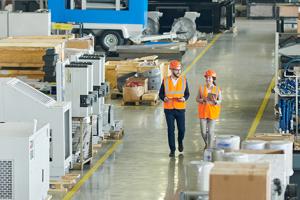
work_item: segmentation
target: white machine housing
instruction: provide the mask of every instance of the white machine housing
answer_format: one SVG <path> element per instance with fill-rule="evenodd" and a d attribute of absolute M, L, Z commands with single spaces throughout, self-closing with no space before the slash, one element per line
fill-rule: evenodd
<path fill-rule="evenodd" d="M 91 82 L 92 80 L 90 69 L 93 65 L 90 63 L 72 63 L 72 61 L 70 65 L 65 65 L 65 101 L 72 101 L 72 117 L 87 117 L 92 115 L 93 95 Z"/>
<path fill-rule="evenodd" d="M 80 57 L 79 56 L 79 61 L 85 62 L 89 62 L 93 64 L 93 91 L 97 93 L 98 97 L 97 101 L 98 102 L 93 105 L 93 113 L 96 114 L 100 114 L 102 111 L 102 107 L 104 103 L 104 97 L 107 95 L 108 91 L 108 87 L 106 83 L 105 82 L 105 56 L 103 55 L 89 54 L 85 54 Z"/>
<path fill-rule="evenodd" d="M 40 13 L 34 12 L 13 12 L 1 11 L 0 14 L 0 37 L 23 36 L 41 35 L 48 36 L 51 34 L 51 13 L 49 12 Z"/>
<path fill-rule="evenodd" d="M 71 103 L 69 102 L 58 102 L 23 82 L 14 78 L 0 78 L 0 121 L 29 121 L 36 119 L 41 123 L 50 123 L 50 136 L 51 140 L 50 147 L 50 176 L 55 177 L 59 177 L 64 176 L 69 169 L 72 161 L 72 144 Z"/>
<path fill-rule="evenodd" d="M 62 102 L 65 101 L 65 65 L 69 64 L 69 60 L 63 62 L 62 61 L 58 61 L 56 64 L 56 99 L 58 102 Z"/>
<path fill-rule="evenodd" d="M 36 125 L 33 121 L 30 123 L 12 122 L 0 123 L 0 195 L 0 199 L 11 200 L 15 199 L 30 200 L 42 200 L 46 199 L 49 188 L 49 139 L 50 129 L 49 124 L 37 128 Z"/>
<path fill-rule="evenodd" d="M 103 127 L 102 128 L 103 120 L 103 108 L 105 101 L 104 97 L 108 94 L 108 86 L 105 82 L 105 55 L 103 54 L 84 54 L 78 58 L 79 61 L 90 62 L 94 65 L 93 71 L 94 70 L 93 76 L 94 74 L 93 81 L 93 91 L 96 91 L 98 98 L 96 102 L 94 102 L 93 107 L 93 114 L 98 116 L 97 123 L 97 132 L 93 134 L 93 141 L 95 141 L 99 140 L 99 138 L 104 136 Z"/>

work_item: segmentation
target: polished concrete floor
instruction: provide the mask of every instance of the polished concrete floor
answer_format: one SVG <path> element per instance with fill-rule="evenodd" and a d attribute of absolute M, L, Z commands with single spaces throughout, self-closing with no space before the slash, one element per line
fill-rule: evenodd
<path fill-rule="evenodd" d="M 216 134 L 239 134 L 242 138 L 246 136 L 263 98 L 274 73 L 274 49 L 275 25 L 274 21 L 259 21 L 237 20 L 238 34 L 225 33 L 220 38 L 187 74 L 191 95 L 187 105 L 186 118 L 186 135 L 184 143 L 184 156 L 179 156 L 177 151 L 175 160 L 168 157 L 167 130 L 162 105 L 156 107 L 132 106 L 120 106 L 120 101 L 112 101 L 116 106 L 117 117 L 124 120 L 125 136 L 116 153 L 106 161 L 104 165 L 91 177 L 75 195 L 73 199 L 110 200 L 173 200 L 178 199 L 180 191 L 191 190 L 196 186 L 186 184 L 191 177 L 186 176 L 186 165 L 192 160 L 201 160 L 204 146 L 200 134 L 200 126 L 197 117 L 197 106 L 195 99 L 198 90 L 199 84 L 204 82 L 203 74 L 205 70 L 212 69 L 216 71 L 218 76 L 217 82 L 222 89 L 223 93 L 222 113 L 216 127 Z M 270 102 L 259 126 L 256 132 L 273 132 L 274 125 L 273 116 L 273 97 L 271 97 Z M 183 62 L 186 67 L 203 49 L 190 49 L 184 57 Z"/>

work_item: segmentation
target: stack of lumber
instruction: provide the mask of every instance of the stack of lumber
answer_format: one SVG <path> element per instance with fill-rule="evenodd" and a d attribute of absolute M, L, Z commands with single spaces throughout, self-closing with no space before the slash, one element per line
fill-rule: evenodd
<path fill-rule="evenodd" d="M 32 79 L 44 80 L 45 72 L 44 68 L 45 64 L 44 57 L 56 57 L 52 60 L 65 61 L 65 54 L 66 46 L 70 46 L 74 47 L 74 44 L 80 47 L 85 47 L 84 44 L 87 43 L 94 45 L 89 40 L 83 40 L 79 41 L 72 36 L 62 36 L 25 36 L 11 37 L 0 40 L 0 77 L 26 77 Z M 52 65 L 55 66 L 55 63 Z"/>

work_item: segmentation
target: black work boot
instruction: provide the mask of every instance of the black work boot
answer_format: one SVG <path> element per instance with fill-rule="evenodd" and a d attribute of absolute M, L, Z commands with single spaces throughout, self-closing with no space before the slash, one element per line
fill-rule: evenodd
<path fill-rule="evenodd" d="M 176 152 L 172 151 L 169 153 L 169 157 L 175 157 L 175 153 Z"/>
<path fill-rule="evenodd" d="M 179 144 L 178 148 L 179 152 L 183 152 L 184 148 L 182 143 L 179 143 Z"/>

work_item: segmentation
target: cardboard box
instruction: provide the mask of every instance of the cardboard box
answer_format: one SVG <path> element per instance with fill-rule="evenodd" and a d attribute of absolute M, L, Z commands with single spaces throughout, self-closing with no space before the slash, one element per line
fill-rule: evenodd
<path fill-rule="evenodd" d="M 81 38 L 71 39 L 67 41 L 66 40 L 65 47 L 66 48 L 83 49 L 94 49 L 94 38 L 89 36 L 87 37 Z"/>
<path fill-rule="evenodd" d="M 220 162 L 215 162 L 215 165 L 211 172 L 210 177 L 210 184 L 209 199 L 212 200 L 271 200 L 271 184 L 269 168 L 269 164 L 261 163 L 258 164 L 254 163 L 242 163 Z"/>
<path fill-rule="evenodd" d="M 283 6 L 279 6 L 279 16 L 282 17 L 298 17 L 298 6 L 293 6 L 285 5 L 281 5 Z"/>
<path fill-rule="evenodd" d="M 148 91 L 148 78 L 135 77 L 131 77 L 127 79 L 125 85 L 129 83 L 130 82 L 136 82 L 141 84 L 144 88 L 144 93 L 147 93 Z"/>
<path fill-rule="evenodd" d="M 272 133 L 257 133 L 252 137 L 246 138 L 249 140 L 262 140 L 266 141 L 279 140 L 286 140 L 294 142 L 294 139 L 295 141 L 294 135 L 290 134 L 286 134 Z"/>
<path fill-rule="evenodd" d="M 283 150 L 241 150 L 236 152 L 247 154 L 248 158 L 248 162 L 257 163 L 266 163 L 266 162 L 270 164 L 270 172 L 271 180 L 278 179 L 280 180 L 283 185 L 287 185 L 287 174 L 289 173 L 289 169 L 287 164 L 285 161 L 285 155 Z"/>
<path fill-rule="evenodd" d="M 140 101 L 143 94 L 144 94 L 144 90 L 145 90 L 143 86 L 139 86 L 135 87 L 124 87 L 123 90 L 123 101 L 126 102 L 135 102 Z"/>
<path fill-rule="evenodd" d="M 110 83 L 110 85 L 111 89 L 115 89 L 117 86 L 117 75 L 116 66 L 114 65 L 110 65 L 106 64 L 105 67 L 105 80 Z"/>

